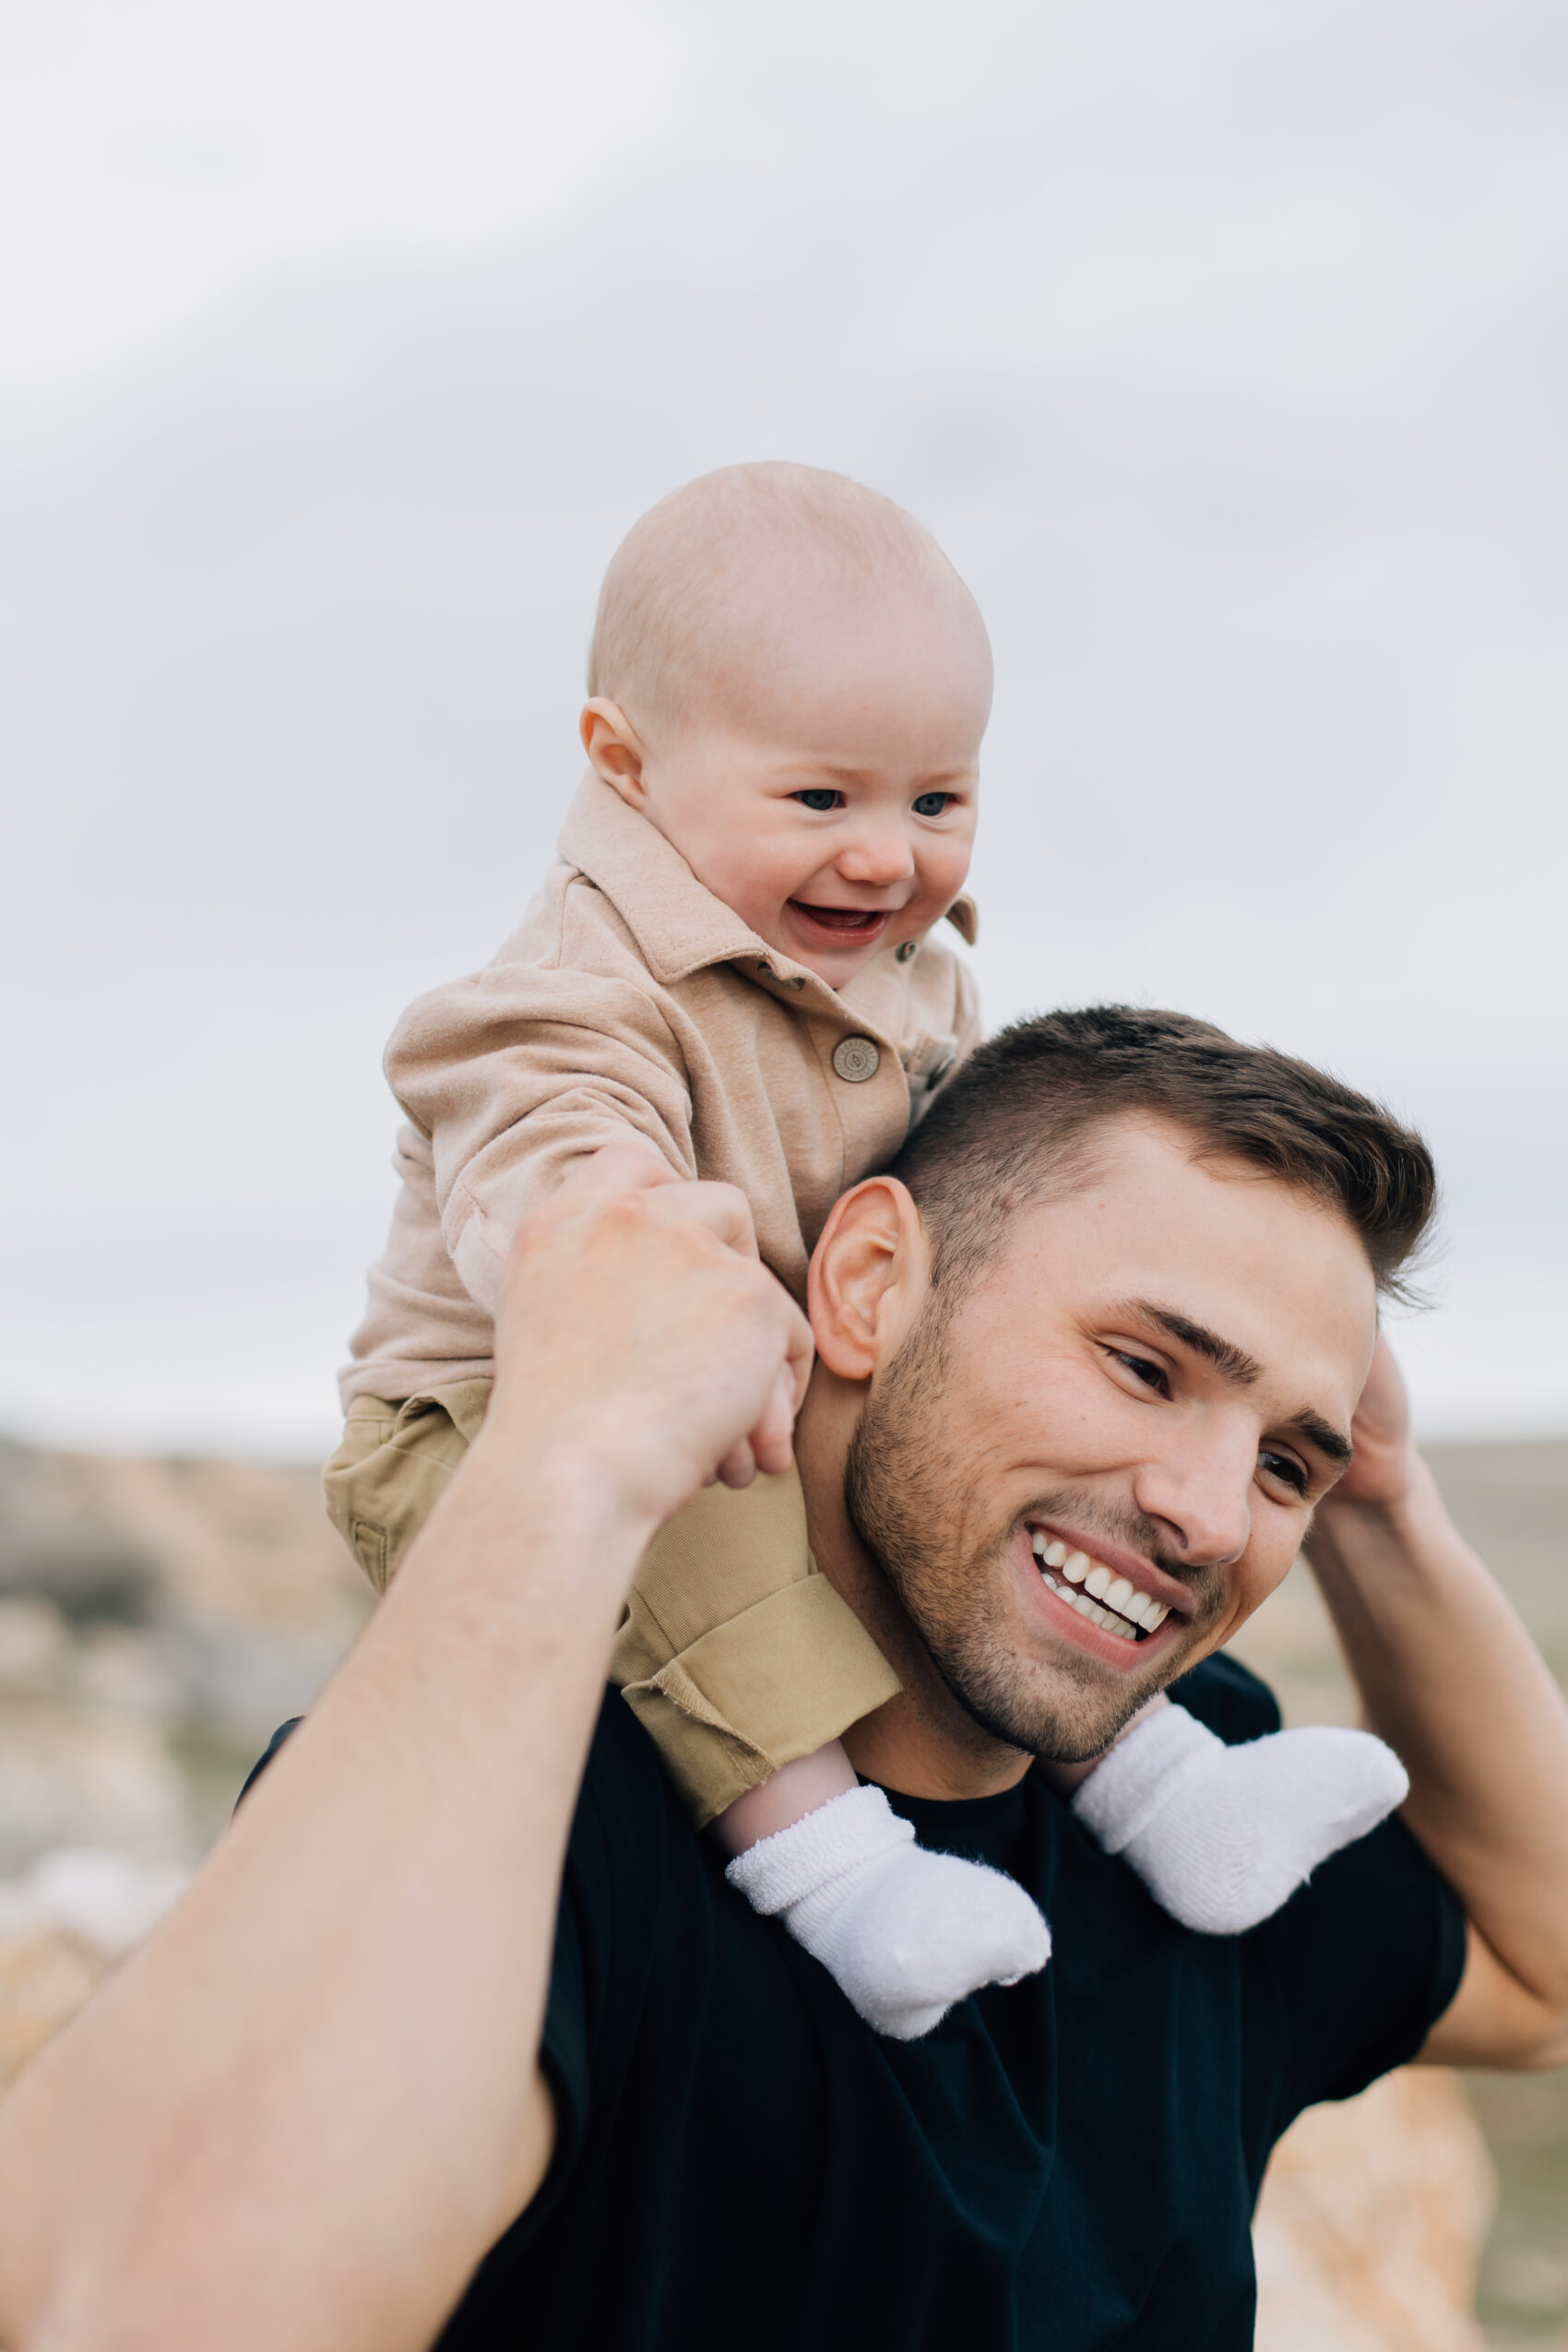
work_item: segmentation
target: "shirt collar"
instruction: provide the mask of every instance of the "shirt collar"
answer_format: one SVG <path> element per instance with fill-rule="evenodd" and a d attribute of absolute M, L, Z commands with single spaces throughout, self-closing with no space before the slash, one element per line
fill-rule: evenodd
<path fill-rule="evenodd" d="M 559 854 L 597 886 L 616 909 L 655 979 L 667 986 L 711 965 L 740 959 L 766 959 L 784 971 L 801 971 L 776 949 L 767 947 L 733 910 L 705 887 L 666 837 L 590 768 L 574 794 L 557 845 Z M 974 901 L 960 896 L 946 915 L 966 943 L 973 945 L 978 927 Z"/>

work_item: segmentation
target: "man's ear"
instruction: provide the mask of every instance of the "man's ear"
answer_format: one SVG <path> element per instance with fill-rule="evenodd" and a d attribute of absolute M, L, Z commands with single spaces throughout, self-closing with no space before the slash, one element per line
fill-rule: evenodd
<path fill-rule="evenodd" d="M 579 719 L 579 731 L 586 751 L 596 772 L 632 807 L 640 813 L 646 810 L 647 794 L 644 779 L 645 746 L 620 705 L 607 698 L 595 696 L 585 705 Z"/>
<path fill-rule="evenodd" d="M 814 1253 L 808 1276 L 808 1310 L 819 1356 L 831 1372 L 847 1381 L 864 1381 L 894 1354 L 923 1306 L 930 1277 L 930 1254 L 917 1208 L 906 1186 L 891 1176 L 867 1178 L 839 1198 L 830 1214 Z"/>

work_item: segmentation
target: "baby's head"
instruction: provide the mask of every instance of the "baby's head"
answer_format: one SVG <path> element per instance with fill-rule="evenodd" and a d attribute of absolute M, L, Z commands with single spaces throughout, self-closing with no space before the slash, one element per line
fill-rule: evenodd
<path fill-rule="evenodd" d="M 838 986 L 884 948 L 918 937 L 940 919 L 964 885 L 975 823 L 979 754 L 992 693 L 990 646 L 975 600 L 929 532 L 889 500 L 841 476 L 788 463 L 726 467 L 672 493 L 636 525 L 612 559 L 601 591 L 581 732 L 596 771 L 667 837 L 703 883 L 767 944 Z"/>

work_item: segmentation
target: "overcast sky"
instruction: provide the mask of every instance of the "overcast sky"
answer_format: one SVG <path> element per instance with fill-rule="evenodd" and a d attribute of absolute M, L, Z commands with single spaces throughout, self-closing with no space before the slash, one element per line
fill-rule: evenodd
<path fill-rule="evenodd" d="M 336 1368 L 391 1200 L 381 1044 L 411 993 L 484 959 L 533 889 L 578 769 L 574 728 L 598 576 L 628 523 L 679 480 L 730 459 L 780 455 L 842 469 L 889 491 L 932 525 L 979 593 L 999 655 L 978 863 L 989 1015 L 1109 996 L 1179 1004 L 1324 1060 L 1426 1123 L 1450 1200 L 1438 1311 L 1398 1334 L 1429 1431 L 1568 1431 L 1564 879 L 1568 867 L 1568 15 L 1538 0 L 995 0 L 541 6 L 477 0 L 11 1 L 0 96 L 6 371 L 0 387 L 0 581 L 10 651 L 0 708 L 7 1147 L 0 1160 L 0 1424 L 69 1442 L 315 1452 L 334 1439 Z"/>

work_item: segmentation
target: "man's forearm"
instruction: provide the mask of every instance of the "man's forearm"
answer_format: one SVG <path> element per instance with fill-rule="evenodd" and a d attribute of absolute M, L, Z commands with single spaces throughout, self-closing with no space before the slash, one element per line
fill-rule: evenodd
<path fill-rule="evenodd" d="M 1426 1465 L 1417 1462 L 1405 1497 L 1387 1505 L 1335 1501 L 1322 1512 L 1307 1550 L 1361 1691 L 1369 1720 L 1398 1751 L 1411 1776 L 1408 1823 L 1453 1884 L 1490 1950 L 1550 2017 L 1568 2020 L 1568 1710 L 1542 1659 L 1493 1578 L 1453 1526 Z"/>
<path fill-rule="evenodd" d="M 707 1478 L 782 1467 L 810 1350 L 809 1326 L 758 1256 L 745 1200 L 729 1186 L 661 1183 L 644 1152 L 606 1153 L 525 1221 L 512 1252 L 496 1345 L 496 1383 L 486 1425 L 350 1661 L 263 1780 L 171 1919 L 24 2080 L 0 2115 L 0 2342 L 19 2352 L 409 2352 L 429 2344 L 484 2251 L 535 2191 L 550 2155 L 552 2124 L 537 2063 L 564 1851 L 616 1622 L 645 1543 Z"/>
<path fill-rule="evenodd" d="M 562 1855 L 619 1604 L 648 1530 L 618 1517 L 566 1464 L 508 1458 L 498 1432 L 481 1441 L 348 1667 L 263 1780 L 162 1939 L 99 2000 L 18 2090 L 0 2132 L 0 2208 L 8 2254 L 0 2269 L 0 2329 L 7 2344 L 78 2345 L 376 2347 L 427 2344 L 476 2260 L 534 2189 L 549 2157 L 550 2117 L 535 2070 Z"/>

